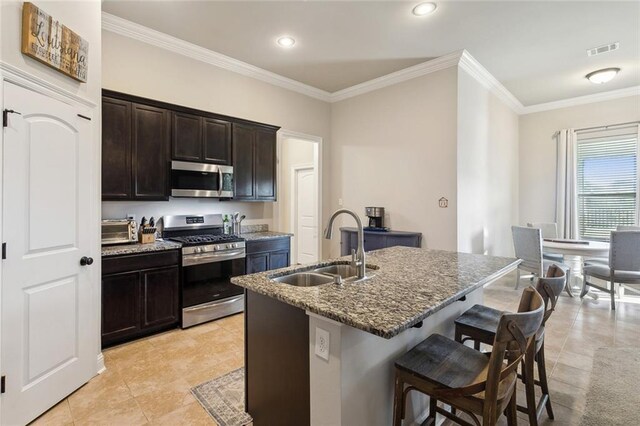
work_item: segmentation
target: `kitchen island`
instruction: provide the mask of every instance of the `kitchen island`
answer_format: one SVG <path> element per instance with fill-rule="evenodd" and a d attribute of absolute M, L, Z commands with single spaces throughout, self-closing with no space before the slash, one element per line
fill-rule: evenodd
<path fill-rule="evenodd" d="M 341 285 L 331 283 L 310 287 L 302 287 L 276 282 L 274 278 L 339 262 L 349 263 L 345 258 L 233 278 L 232 282 L 246 289 L 245 326 L 246 407 L 256 426 L 275 424 L 349 425 L 391 425 L 393 398 L 393 364 L 395 359 L 434 332 L 453 337 L 453 320 L 473 304 L 482 303 L 482 288 L 516 268 L 518 259 L 403 247 L 394 247 L 369 253 L 366 264 L 375 271 L 364 282 L 346 282 Z M 419 423 L 428 406 L 428 400 L 414 392 L 407 406 L 406 424 Z M 315 354 L 318 350 L 327 348 L 326 358 Z"/>

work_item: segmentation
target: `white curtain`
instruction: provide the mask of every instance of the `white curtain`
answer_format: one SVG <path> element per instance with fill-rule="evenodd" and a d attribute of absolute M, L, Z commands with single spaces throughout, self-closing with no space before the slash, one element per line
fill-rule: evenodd
<path fill-rule="evenodd" d="M 563 129 L 556 134 L 557 144 L 557 169 L 556 192 L 556 220 L 558 227 L 558 234 L 560 238 L 578 239 L 577 191 L 576 172 L 576 166 L 577 162 L 576 157 L 576 144 L 577 136 L 574 129 Z"/>

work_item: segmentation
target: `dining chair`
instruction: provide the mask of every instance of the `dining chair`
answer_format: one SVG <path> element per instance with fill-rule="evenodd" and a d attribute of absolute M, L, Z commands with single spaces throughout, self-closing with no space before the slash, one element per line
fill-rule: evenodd
<path fill-rule="evenodd" d="M 611 300 L 611 309 L 615 310 L 615 306 L 616 284 L 636 285 L 640 285 L 640 230 L 627 231 L 611 231 L 609 258 L 608 264 L 599 262 L 586 262 L 583 267 L 584 280 L 580 298 L 584 297 L 588 293 L 590 286 L 610 294 Z M 597 278 L 608 282 L 609 288 L 597 285 L 589 281 L 589 277 Z"/>
<path fill-rule="evenodd" d="M 515 256 L 522 261 L 518 266 L 516 271 L 517 275 L 515 289 L 518 289 L 521 278 L 521 270 L 533 274 L 529 280 L 533 281 L 534 276 L 540 277 L 544 277 L 544 271 L 554 264 L 559 266 L 565 273 L 567 277 L 567 284 L 565 288 L 570 296 L 573 296 L 569 283 L 570 267 L 561 262 L 544 259 L 542 253 L 542 232 L 540 228 L 515 226 L 512 226 L 512 232 L 515 252 Z"/>
<path fill-rule="evenodd" d="M 539 418 L 545 407 L 549 418 L 553 420 L 554 416 L 548 387 L 544 349 L 545 325 L 556 307 L 558 299 L 566 284 L 566 273 L 556 265 L 551 265 L 544 278 L 539 278 L 536 287 L 543 299 L 545 306 L 545 311 L 541 325 L 535 336 L 535 344 L 530 347 L 526 353 L 521 377 L 525 383 L 526 406 L 518 406 L 518 410 L 528 415 L 530 425 L 537 426 Z M 458 317 L 455 321 L 455 340 L 461 343 L 473 340 L 475 349 L 479 351 L 481 342 L 490 346 L 494 340 L 500 317 L 505 312 L 486 306 L 477 304 Z M 535 388 L 536 384 L 541 390 L 541 396 L 537 402 Z M 537 365 L 539 380 L 535 380 L 534 371 L 534 364 Z"/>
<path fill-rule="evenodd" d="M 436 405 L 440 401 L 471 416 L 477 426 L 481 417 L 484 426 L 495 425 L 502 413 L 506 414 L 508 425 L 517 425 L 517 408 L 516 395 L 517 369 L 542 322 L 544 313 L 544 300 L 533 287 L 529 286 L 522 293 L 518 313 L 504 313 L 500 317 L 489 356 L 439 334 L 433 334 L 398 359 L 395 364 L 394 426 L 400 426 L 405 415 L 406 396 L 411 391 L 417 391 L 429 396 L 429 414 L 423 425 L 435 425 L 437 413 L 465 426 L 475 425 Z"/>
<path fill-rule="evenodd" d="M 541 230 L 543 240 L 544 239 L 554 239 L 558 238 L 557 223 L 548 223 L 540 222 L 538 223 L 527 223 L 527 227 L 538 228 Z M 543 253 L 543 258 L 549 260 L 557 262 L 564 263 L 564 255 L 560 254 L 552 253 Z"/>

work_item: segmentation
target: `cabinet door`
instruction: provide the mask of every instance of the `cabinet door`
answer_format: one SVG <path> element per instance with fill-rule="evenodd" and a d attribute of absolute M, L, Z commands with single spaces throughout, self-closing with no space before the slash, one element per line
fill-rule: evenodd
<path fill-rule="evenodd" d="M 111 200 L 118 199 L 126 199 L 131 198 L 131 103 L 111 98 L 104 97 L 102 101 L 102 198 Z"/>
<path fill-rule="evenodd" d="M 231 165 L 231 124 L 225 121 L 208 118 L 203 118 L 203 162 L 227 165 Z"/>
<path fill-rule="evenodd" d="M 269 253 L 260 253 L 256 254 L 246 255 L 246 274 L 250 274 L 255 273 L 267 271 L 269 268 Z"/>
<path fill-rule="evenodd" d="M 255 154 L 255 195 L 258 200 L 272 201 L 276 199 L 276 132 L 259 129 L 256 131 Z"/>
<path fill-rule="evenodd" d="M 371 251 L 381 249 L 387 247 L 386 242 L 386 235 L 373 233 L 366 233 L 364 239 L 364 247 L 365 251 Z M 357 233 L 356 238 L 355 246 L 357 249 Z"/>
<path fill-rule="evenodd" d="M 140 276 L 139 272 L 128 272 L 124 273 L 103 276 L 102 281 L 102 345 L 104 346 L 127 337 L 135 335 L 140 331 Z"/>
<path fill-rule="evenodd" d="M 168 200 L 168 152 L 170 133 L 169 111 L 140 104 L 133 104 L 133 198 L 145 200 Z"/>
<path fill-rule="evenodd" d="M 284 250 L 280 251 L 276 251 L 269 254 L 269 268 L 270 270 L 282 268 L 289 266 L 289 250 Z"/>
<path fill-rule="evenodd" d="M 202 159 L 202 118 L 194 115 L 173 112 L 172 115 L 173 119 L 172 134 L 172 160 L 199 161 Z"/>
<path fill-rule="evenodd" d="M 254 177 L 254 148 L 255 132 L 253 127 L 235 124 L 233 126 L 233 154 L 234 176 L 234 199 L 241 200 L 251 200 L 255 199 Z"/>
<path fill-rule="evenodd" d="M 146 328 L 168 324 L 177 323 L 178 319 L 178 304 L 179 274 L 177 266 L 165 268 L 148 270 L 141 272 L 142 310 L 141 327 Z"/>

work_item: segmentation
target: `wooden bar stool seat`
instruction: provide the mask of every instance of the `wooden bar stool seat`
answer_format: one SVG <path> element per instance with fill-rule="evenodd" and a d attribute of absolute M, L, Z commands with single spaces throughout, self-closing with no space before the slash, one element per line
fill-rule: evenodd
<path fill-rule="evenodd" d="M 525 356 L 523 373 L 521 377 L 525 383 L 525 389 L 527 397 L 527 406 L 518 406 L 518 410 L 529 415 L 529 421 L 532 426 L 537 425 L 540 416 L 545 408 L 550 419 L 554 418 L 548 387 L 544 351 L 545 324 L 555 308 L 558 298 L 566 284 L 566 275 L 564 269 L 556 265 L 552 265 L 547 272 L 547 277 L 538 280 L 537 289 L 540 293 L 545 303 L 545 314 L 541 325 L 535 334 L 534 343 Z M 455 340 L 461 343 L 470 340 L 474 342 L 474 348 L 479 351 L 481 343 L 492 345 L 501 316 L 507 312 L 481 305 L 475 305 L 455 320 Z M 535 401 L 535 385 L 540 386 L 542 394 L 538 402 Z M 539 380 L 534 380 L 534 364 L 537 364 Z"/>
<path fill-rule="evenodd" d="M 394 425 L 400 426 L 405 416 L 405 403 L 407 394 L 412 391 L 418 391 L 430 396 L 429 416 L 423 425 L 436 425 L 436 412 L 464 426 L 494 425 L 499 417 L 504 411 L 509 425 L 517 425 L 515 388 L 517 380 L 517 368 L 542 321 L 544 310 L 544 301 L 532 286 L 523 291 L 519 312 L 501 315 L 490 354 L 485 354 L 468 347 L 461 343 L 437 334 L 431 335 L 397 360 L 395 366 Z M 473 424 L 457 416 L 454 411 L 450 412 L 436 405 L 438 400 L 470 415 L 474 422 Z"/>

